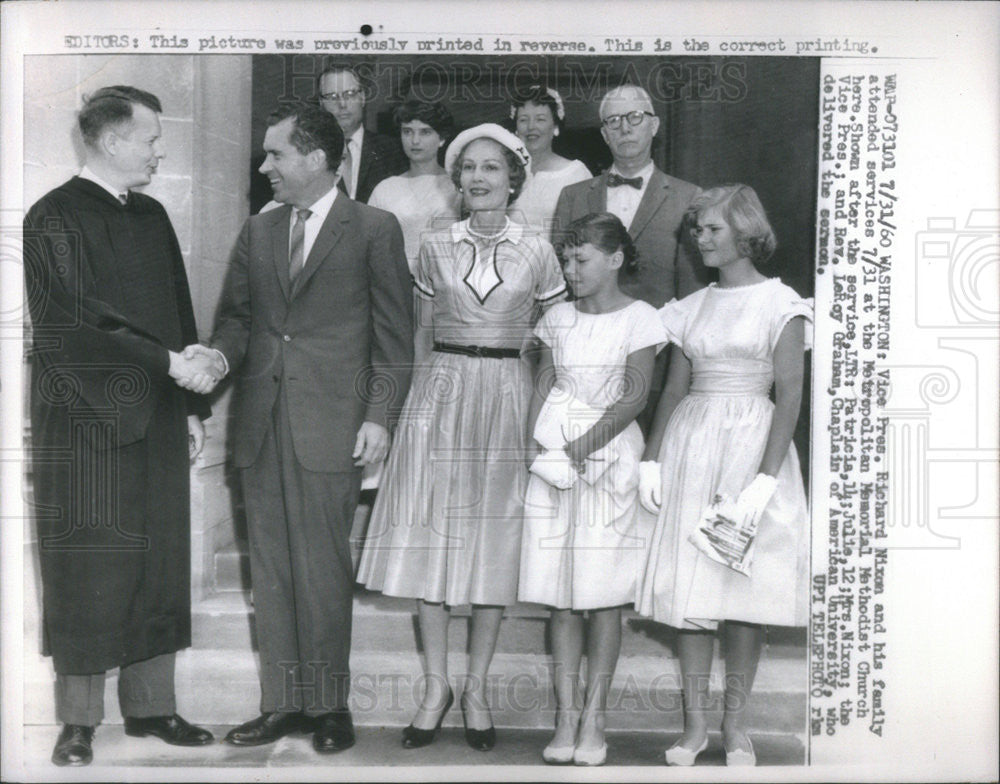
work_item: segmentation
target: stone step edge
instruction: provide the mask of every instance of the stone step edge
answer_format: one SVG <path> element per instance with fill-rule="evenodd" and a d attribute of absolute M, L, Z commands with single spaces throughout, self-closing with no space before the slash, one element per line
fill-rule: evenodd
<path fill-rule="evenodd" d="M 680 735 L 679 729 L 657 727 L 649 728 L 627 728 L 608 726 L 605 731 L 609 739 L 639 734 L 653 736 L 661 738 L 665 735 Z M 753 738 L 791 738 L 806 746 L 809 737 L 806 732 L 799 732 L 751 728 L 748 734 Z M 552 732 L 550 727 L 519 727 L 498 727 L 498 731 L 547 734 Z M 218 741 L 233 725 L 229 723 L 203 723 L 199 725 L 214 733 Z M 21 725 L 26 728 L 51 728 L 54 732 L 62 726 L 59 722 L 35 721 L 28 720 Z M 398 729 L 403 725 L 395 724 L 359 724 L 355 721 L 355 726 L 363 727 L 365 731 L 382 729 L 393 730 Z M 123 720 L 119 717 L 108 716 L 101 722 L 101 726 L 122 726 Z M 708 732 L 710 746 L 714 743 L 721 744 L 721 730 L 711 728 Z M 461 724 L 449 725 L 446 721 L 442 726 L 447 729 L 453 729 Z M 377 767 L 377 763 L 365 763 L 361 767 Z M 622 765 L 607 765 L 608 770 L 618 767 L 629 767 Z M 400 766 L 392 766 L 392 771 L 398 771 Z M 449 764 L 448 768 L 452 770 L 458 766 Z M 96 764 L 87 770 L 95 770 Z M 254 765 L 253 769 L 260 769 L 260 766 Z M 62 782 L 70 779 L 62 777 Z M 199 765 L 198 770 L 204 769 Z"/>
<path fill-rule="evenodd" d="M 235 725 L 257 714 L 260 695 L 255 657 L 246 653 L 236 656 L 224 651 L 187 651 L 177 656 L 177 700 L 184 716 L 197 723 Z M 379 654 L 352 656 L 351 707 L 357 726 L 402 726 L 409 722 L 426 686 L 417 656 Z M 608 722 L 623 729 L 654 729 L 679 732 L 682 712 L 679 675 L 672 661 L 657 659 L 638 670 L 628 666 L 618 667 L 609 695 Z M 551 684 L 551 667 L 547 657 L 526 668 L 523 657 L 498 654 L 491 668 L 487 694 L 497 728 L 549 728 L 554 719 L 555 699 Z M 748 716 L 755 726 L 778 732 L 805 732 L 808 698 L 805 667 L 762 661 Z M 51 668 L 36 667 L 25 675 L 25 717 L 29 722 L 49 724 L 55 720 Z M 108 675 L 104 704 L 108 723 L 121 722 L 117 701 L 117 672 Z M 708 709 L 714 722 L 722 719 L 721 669 L 716 665 Z M 450 684 L 458 689 L 467 664 L 464 655 L 449 656 Z M 461 727 L 461 712 L 453 709 L 446 718 L 445 726 Z"/>
<path fill-rule="evenodd" d="M 258 682 L 257 656 L 251 651 L 188 649 L 178 652 L 176 660 L 176 679 L 179 684 L 189 677 L 214 674 L 213 680 L 223 673 L 233 680 Z M 761 658 L 753 688 L 754 692 L 799 694 L 807 691 L 808 672 L 803 662 L 765 656 Z M 383 679 L 397 676 L 415 681 L 424 679 L 420 656 L 404 653 L 370 651 L 358 651 L 351 654 L 352 678 L 377 671 Z M 657 687 L 679 688 L 679 664 L 675 658 L 639 655 L 620 660 L 613 679 L 612 688 L 628 677 L 638 684 L 656 683 Z M 508 678 L 526 683 L 524 676 L 539 674 L 538 684 L 550 685 L 551 656 L 543 654 L 496 653 L 490 669 L 490 678 Z M 38 655 L 32 660 L 25 660 L 25 684 L 55 680 L 49 658 Z M 451 652 L 448 656 L 450 679 L 453 683 L 466 672 L 467 656 L 461 652 Z M 711 685 L 713 691 L 721 688 L 724 675 L 724 663 L 716 656 L 712 666 Z M 108 673 L 109 690 L 117 680 L 117 673 Z M 530 666 L 525 667 L 525 658 L 530 659 Z"/>
<path fill-rule="evenodd" d="M 356 618 L 391 617 L 395 619 L 412 619 L 416 614 L 414 599 L 390 597 L 375 593 L 367 592 L 355 595 L 353 614 Z M 241 591 L 222 591 L 210 594 L 192 605 L 192 615 L 221 616 L 253 612 L 248 594 Z M 519 603 L 505 609 L 504 619 L 538 620 L 543 621 L 548 620 L 550 610 L 542 604 Z M 783 639 L 777 645 L 786 646 L 805 647 L 807 636 L 805 627 L 772 626 L 764 639 L 767 644 L 767 637 L 794 638 L 790 640 Z M 657 624 L 653 620 L 632 610 L 623 610 L 622 617 L 624 624 L 634 621 L 651 624 Z M 469 607 L 456 607 L 452 613 L 452 619 L 466 619 L 471 616 Z"/>

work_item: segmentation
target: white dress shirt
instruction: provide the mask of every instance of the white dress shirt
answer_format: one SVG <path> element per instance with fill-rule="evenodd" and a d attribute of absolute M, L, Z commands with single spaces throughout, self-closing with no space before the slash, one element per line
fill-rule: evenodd
<path fill-rule="evenodd" d="M 336 198 L 338 190 L 335 186 L 307 208 L 312 212 L 305 224 L 303 248 L 303 259 L 307 264 L 309 255 L 318 234 Z M 291 243 L 291 233 L 296 222 L 298 209 L 293 207 L 291 211 L 289 223 L 289 247 Z"/>
<path fill-rule="evenodd" d="M 654 170 L 654 165 L 651 160 L 645 167 L 632 177 L 642 177 L 642 185 L 640 189 L 636 189 L 629 185 L 622 185 L 607 189 L 607 211 L 617 216 L 625 227 L 629 228 L 648 185 Z M 609 171 L 620 176 L 625 176 L 613 165 Z"/>
<path fill-rule="evenodd" d="M 311 213 L 305 224 L 303 243 L 303 259 L 307 264 L 309 255 L 321 228 L 337 196 L 338 190 L 335 186 L 307 208 Z M 291 234 L 297 218 L 298 209 L 293 206 L 291 212 L 289 222 L 289 248 L 291 244 Z M 214 349 L 224 365 L 224 375 L 228 375 L 230 370 L 228 361 L 223 353 L 217 349 Z M 274 202 L 262 208 L 261 213 L 284 205 Z"/>
<path fill-rule="evenodd" d="M 90 181 L 100 186 L 113 196 L 118 201 L 120 195 L 128 195 L 128 189 L 121 189 L 117 188 L 101 178 L 93 172 L 90 168 L 85 165 L 80 172 L 79 177 Z"/>

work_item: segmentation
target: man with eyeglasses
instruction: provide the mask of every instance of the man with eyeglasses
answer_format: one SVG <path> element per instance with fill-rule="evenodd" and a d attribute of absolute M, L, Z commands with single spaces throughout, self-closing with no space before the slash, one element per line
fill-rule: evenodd
<path fill-rule="evenodd" d="M 323 109 L 334 115 L 344 134 L 345 146 L 340 171 L 342 189 L 353 199 L 366 203 L 376 185 L 387 177 L 403 173 L 407 169 L 408 163 L 397 140 L 373 133 L 364 128 L 364 113 L 367 97 L 361 78 L 351 66 L 346 64 L 334 64 L 325 68 L 318 78 L 319 101 Z"/>
<path fill-rule="evenodd" d="M 602 135 L 613 155 L 613 166 L 597 177 L 563 188 L 557 203 L 551 240 L 558 248 L 562 228 L 590 213 L 609 212 L 616 215 L 628 229 L 638 251 L 640 269 L 635 274 L 621 277 L 620 287 L 630 295 L 658 307 L 675 297 L 680 299 L 707 284 L 706 269 L 694 258 L 694 250 L 680 234 L 685 211 L 700 190 L 696 185 L 667 175 L 654 165 L 651 155 L 652 143 L 660 125 L 648 93 L 639 86 L 623 85 L 605 93 L 599 108 Z M 647 406 L 637 419 L 644 433 L 648 432 L 665 379 L 669 350 L 658 354 L 651 381 Z"/>
<path fill-rule="evenodd" d="M 660 125 L 647 92 L 639 86 L 625 85 L 609 90 L 600 103 L 601 132 L 613 155 L 613 164 L 608 171 L 594 178 L 564 188 L 557 203 L 552 240 L 558 247 L 561 228 L 589 213 L 606 211 L 615 214 L 627 228 L 639 252 L 640 269 L 634 276 L 622 278 L 621 286 L 628 294 L 658 307 L 675 297 L 683 297 L 706 284 L 703 270 L 693 257 L 692 250 L 681 241 L 680 230 L 685 211 L 699 190 L 697 186 L 665 174 L 654 165 L 651 155 L 652 143 Z"/>

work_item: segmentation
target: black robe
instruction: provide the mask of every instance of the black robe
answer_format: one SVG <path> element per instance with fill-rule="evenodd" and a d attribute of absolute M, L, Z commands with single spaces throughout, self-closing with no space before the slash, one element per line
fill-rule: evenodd
<path fill-rule="evenodd" d="M 169 353 L 197 341 L 193 310 L 179 246 L 165 210 L 154 198 L 132 192 L 126 207 L 94 182 L 75 177 L 36 202 L 24 221 L 24 263 L 33 342 L 31 354 L 31 458 L 43 591 L 43 652 L 52 655 L 58 674 L 91 674 L 190 646 L 190 502 L 187 415 L 209 416 L 207 401 L 178 388 L 168 375 Z"/>

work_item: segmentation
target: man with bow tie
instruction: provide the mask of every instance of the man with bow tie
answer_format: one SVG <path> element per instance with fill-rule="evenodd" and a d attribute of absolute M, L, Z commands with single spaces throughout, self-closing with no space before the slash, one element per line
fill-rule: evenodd
<path fill-rule="evenodd" d="M 647 92 L 639 86 L 624 85 L 608 91 L 600 103 L 601 132 L 612 153 L 614 162 L 610 169 L 599 176 L 564 188 L 557 203 L 552 240 L 558 247 L 561 228 L 590 213 L 610 211 L 627 227 L 639 253 L 640 269 L 634 276 L 622 279 L 621 286 L 630 295 L 658 307 L 675 297 L 680 298 L 707 284 L 705 272 L 680 234 L 685 211 L 699 190 L 697 186 L 665 174 L 654 165 L 651 155 L 652 142 L 660 123 Z"/>
<path fill-rule="evenodd" d="M 560 194 L 555 213 L 552 241 L 557 248 L 561 241 L 560 232 L 573 221 L 590 213 L 609 212 L 617 216 L 627 228 L 638 252 L 639 268 L 635 274 L 621 277 L 620 286 L 627 294 L 659 308 L 673 298 L 681 298 L 706 285 L 708 278 L 687 237 L 681 236 L 685 210 L 699 192 L 698 186 L 665 174 L 654 165 L 651 155 L 652 143 L 660 124 L 648 93 L 639 86 L 624 85 L 612 89 L 603 96 L 599 109 L 602 136 L 612 152 L 613 164 L 609 170 L 594 178 L 565 187 Z M 665 380 L 669 351 L 659 352 L 654 369 L 647 406 L 637 419 L 644 433 L 648 433 Z"/>

